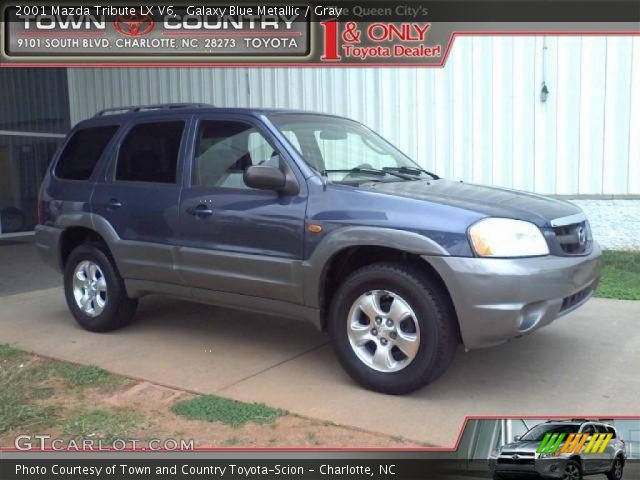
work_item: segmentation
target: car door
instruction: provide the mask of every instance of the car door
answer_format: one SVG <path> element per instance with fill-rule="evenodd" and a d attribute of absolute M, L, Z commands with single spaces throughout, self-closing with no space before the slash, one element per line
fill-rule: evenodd
<path fill-rule="evenodd" d="M 589 438 L 585 442 L 581 452 L 582 464 L 584 473 L 593 473 L 598 471 L 598 458 L 592 452 L 586 453 L 586 450 L 595 435 L 598 433 L 594 424 L 584 424 L 581 428 L 581 433 L 589 434 Z"/>
<path fill-rule="evenodd" d="M 600 424 L 599 424 L 596 427 L 599 433 L 605 435 L 612 435 L 608 441 L 606 436 L 600 445 L 596 454 L 597 455 L 598 467 L 602 471 L 607 471 L 611 468 L 615 453 L 616 440 L 615 435 L 615 428 Z"/>
<path fill-rule="evenodd" d="M 302 259 L 306 201 L 306 183 L 294 163 L 279 143 L 259 121 L 247 115 L 201 115 L 194 130 L 194 139 L 180 206 L 180 232 L 179 271 L 187 283 L 195 288 L 246 295 L 302 304 L 302 292 L 299 270 Z M 288 195 L 275 191 L 249 188 L 243 181 L 243 173 L 250 165 L 264 165 L 288 168 L 299 185 L 299 194 Z"/>
<path fill-rule="evenodd" d="M 92 200 L 92 212 L 107 220 L 119 237 L 114 255 L 124 278 L 170 283 L 180 283 L 180 278 L 173 267 L 179 223 L 179 200 L 181 187 L 184 140 L 187 134 L 190 117 L 182 115 L 145 116 L 127 125 L 114 152 L 104 180 L 96 184 Z"/>

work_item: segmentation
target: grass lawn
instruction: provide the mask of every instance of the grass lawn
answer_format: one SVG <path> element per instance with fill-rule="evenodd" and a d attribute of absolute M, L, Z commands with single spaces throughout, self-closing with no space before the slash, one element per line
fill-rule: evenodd
<path fill-rule="evenodd" d="M 159 440 L 171 439 L 198 447 L 247 447 L 338 446 L 347 447 L 370 446 L 376 447 L 423 446 L 400 438 L 364 432 L 329 423 L 299 417 L 263 404 L 238 402 L 213 395 L 200 396 L 112 374 L 96 366 L 77 365 L 44 358 L 0 344 L 0 447 L 12 447 L 18 435 L 49 435 L 64 442 L 101 441 L 107 449 L 117 438 L 126 441 L 136 440 L 138 448 L 144 448 Z"/>
<path fill-rule="evenodd" d="M 603 254 L 603 266 L 601 282 L 595 296 L 606 298 L 629 300 L 640 300 L 640 252 L 614 251 L 605 251 Z"/>

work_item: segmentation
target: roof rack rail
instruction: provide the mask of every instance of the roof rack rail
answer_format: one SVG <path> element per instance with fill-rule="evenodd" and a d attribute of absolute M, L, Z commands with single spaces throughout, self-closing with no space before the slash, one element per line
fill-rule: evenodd
<path fill-rule="evenodd" d="M 96 113 L 95 116 L 102 116 L 106 114 L 118 112 L 125 113 L 130 113 L 148 110 L 176 109 L 183 108 L 200 108 L 215 107 L 215 105 L 202 103 L 168 103 L 164 104 L 141 105 L 133 106 L 127 106 L 110 108 L 104 109 Z"/>

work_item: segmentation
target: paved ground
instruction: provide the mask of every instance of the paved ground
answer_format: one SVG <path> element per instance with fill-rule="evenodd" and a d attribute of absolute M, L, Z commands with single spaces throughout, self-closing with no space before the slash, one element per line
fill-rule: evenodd
<path fill-rule="evenodd" d="M 640 200 L 570 200 L 585 211 L 592 227 L 594 236 L 603 248 L 613 250 L 640 250 Z"/>
<path fill-rule="evenodd" d="M 0 239 L 0 296 L 59 286 L 62 282 L 62 276 L 44 264 L 37 254 L 32 236 L 27 238 Z"/>
<path fill-rule="evenodd" d="M 453 446 L 465 415 L 535 416 L 542 418 L 551 415 L 583 415 L 606 416 L 638 414 L 637 392 L 640 386 L 637 368 L 640 363 L 640 337 L 638 333 L 640 302 L 593 299 L 583 308 L 533 335 L 491 349 L 459 353 L 451 369 L 436 383 L 410 396 L 398 397 L 379 395 L 358 387 L 340 369 L 323 335 L 306 324 L 156 297 L 148 297 L 142 302 L 137 321 L 126 329 L 108 334 L 93 334 L 80 329 L 66 309 L 61 290 L 55 288 L 0 298 L 0 343 L 10 343 L 42 355 L 75 362 L 96 364 L 114 372 L 178 388 L 204 393 L 213 393 L 250 402 L 259 401 L 303 415 L 372 431 L 401 436 L 439 446 Z"/>

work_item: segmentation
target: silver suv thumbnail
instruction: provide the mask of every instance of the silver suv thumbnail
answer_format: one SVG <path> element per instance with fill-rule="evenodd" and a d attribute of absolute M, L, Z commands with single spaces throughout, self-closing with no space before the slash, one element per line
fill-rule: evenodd
<path fill-rule="evenodd" d="M 573 420 L 569 421 L 549 421 L 535 426 L 522 436 L 515 436 L 514 442 L 498 448 L 490 455 L 489 466 L 494 479 L 529 477 L 535 475 L 545 478 L 551 478 L 571 480 L 579 480 L 588 475 L 604 473 L 611 480 L 618 480 L 622 479 L 626 456 L 625 443 L 613 426 L 604 423 L 584 420 Z"/>

